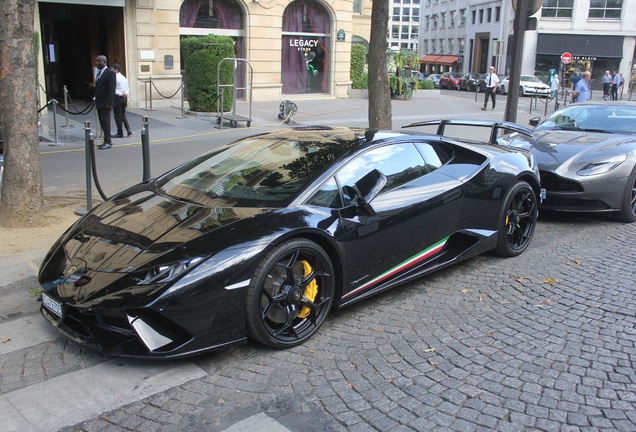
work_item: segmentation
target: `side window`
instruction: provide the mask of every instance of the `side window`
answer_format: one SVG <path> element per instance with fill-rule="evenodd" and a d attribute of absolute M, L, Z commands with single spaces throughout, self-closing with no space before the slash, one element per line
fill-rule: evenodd
<path fill-rule="evenodd" d="M 424 158 L 426 173 L 431 172 L 439 168 L 450 160 L 452 156 L 450 149 L 446 148 L 438 143 L 434 146 L 428 143 L 417 143 L 416 146 Z"/>
<path fill-rule="evenodd" d="M 337 186 L 337 184 L 334 177 L 330 178 L 312 197 L 307 200 L 306 204 L 330 208 L 339 208 L 343 207 L 339 192 Z"/>
<path fill-rule="evenodd" d="M 351 204 L 352 198 L 347 192 L 356 182 L 373 169 L 377 169 L 387 177 L 387 182 L 382 192 L 396 188 L 413 180 L 425 174 L 426 170 L 424 160 L 413 144 L 409 143 L 400 143 L 377 148 L 365 153 L 353 160 L 339 171 L 337 175 L 339 183 L 343 189 L 343 193 L 346 205 Z"/>

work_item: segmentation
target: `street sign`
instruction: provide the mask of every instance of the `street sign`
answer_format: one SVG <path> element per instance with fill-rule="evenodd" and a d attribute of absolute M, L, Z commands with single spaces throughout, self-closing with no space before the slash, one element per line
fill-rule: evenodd
<path fill-rule="evenodd" d="M 562 54 L 561 58 L 561 62 L 565 64 L 569 64 L 572 60 L 572 56 L 571 53 L 567 52 L 566 52 Z"/>

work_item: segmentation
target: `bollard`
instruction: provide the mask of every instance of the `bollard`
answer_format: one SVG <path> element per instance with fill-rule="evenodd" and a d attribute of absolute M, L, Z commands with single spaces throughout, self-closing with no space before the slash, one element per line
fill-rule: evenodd
<path fill-rule="evenodd" d="M 58 103 L 56 99 L 52 99 L 48 102 L 53 105 L 53 114 L 54 136 L 54 143 L 50 143 L 49 146 L 59 146 L 64 145 L 63 143 L 59 143 L 58 140 L 57 119 L 57 103 Z"/>
<path fill-rule="evenodd" d="M 65 84 L 63 88 L 64 98 L 64 105 L 65 117 L 66 121 L 64 128 L 70 128 L 69 124 L 68 109 L 69 109 L 68 104 L 68 92 L 67 87 Z"/>
<path fill-rule="evenodd" d="M 143 168 L 142 181 L 145 182 L 151 178 L 150 158 L 149 149 L 149 117 L 143 117 L 142 128 L 141 132 L 142 152 L 142 160 Z"/>
<path fill-rule="evenodd" d="M 85 141 L 85 153 L 86 175 L 86 195 L 87 199 L 86 204 L 86 208 L 78 208 L 75 210 L 75 214 L 80 215 L 84 215 L 92 209 L 92 197 L 91 168 L 91 153 L 93 149 L 94 141 L 94 137 L 91 126 L 90 121 L 84 121 Z"/>
<path fill-rule="evenodd" d="M 185 110 L 184 105 L 185 101 L 184 94 L 184 87 L 183 78 L 182 76 L 180 87 L 180 92 L 181 112 L 181 119 L 184 119 L 185 117 Z"/>

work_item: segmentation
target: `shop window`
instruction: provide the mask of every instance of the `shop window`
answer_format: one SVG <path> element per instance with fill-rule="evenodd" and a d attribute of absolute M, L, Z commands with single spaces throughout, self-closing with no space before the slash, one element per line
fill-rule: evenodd
<path fill-rule="evenodd" d="M 241 19 L 243 15 L 237 3 L 233 0 L 185 0 L 180 9 L 180 27 L 191 28 L 237 29 L 242 29 Z"/>
<path fill-rule="evenodd" d="M 282 75 L 283 93 L 291 94 L 328 92 L 330 53 L 330 26 L 331 18 L 326 10 L 318 2 L 307 0 L 296 0 L 288 5 L 283 13 L 282 63 L 281 67 Z"/>
<path fill-rule="evenodd" d="M 590 0 L 589 18 L 597 18 L 620 19 L 621 15 L 623 0 Z"/>
<path fill-rule="evenodd" d="M 572 18 L 573 6 L 574 0 L 543 0 L 541 11 L 541 16 L 544 17 L 567 18 Z"/>

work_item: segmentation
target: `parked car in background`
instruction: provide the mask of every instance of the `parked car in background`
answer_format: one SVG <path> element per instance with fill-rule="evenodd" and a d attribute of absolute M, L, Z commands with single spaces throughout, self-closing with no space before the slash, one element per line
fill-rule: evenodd
<path fill-rule="evenodd" d="M 554 112 L 539 124 L 540 118 L 531 119 L 530 124 L 536 127 L 532 136 L 513 134 L 499 138 L 499 144 L 530 150 L 534 156 L 539 167 L 541 186 L 546 192 L 540 209 L 568 212 L 598 212 L 612 215 L 618 221 L 631 223 L 636 221 L 636 106 L 629 102 L 579 103 L 570 105 Z"/>
<path fill-rule="evenodd" d="M 452 89 L 459 90 L 461 76 L 459 73 L 449 72 L 444 72 L 441 76 L 439 82 L 439 87 L 442 88 Z"/>
<path fill-rule="evenodd" d="M 460 89 L 470 91 L 482 91 L 479 87 L 479 81 L 482 74 L 470 72 L 463 75 L 460 79 Z"/>
<path fill-rule="evenodd" d="M 519 85 L 519 96 L 533 95 L 536 94 L 540 96 L 545 96 L 547 97 L 550 93 L 550 87 L 546 84 L 540 81 L 537 77 L 529 75 L 521 75 Z M 509 80 L 507 76 L 500 84 L 500 92 L 503 94 L 507 94 L 509 87 Z"/>
<path fill-rule="evenodd" d="M 419 81 L 421 81 L 425 80 L 428 74 L 427 74 L 420 72 L 414 70 L 413 72 L 412 70 L 413 77 Z"/>
<path fill-rule="evenodd" d="M 434 84 L 435 88 L 440 88 L 440 77 L 442 77 L 438 74 L 431 74 L 427 76 L 425 80 L 432 81 Z"/>

